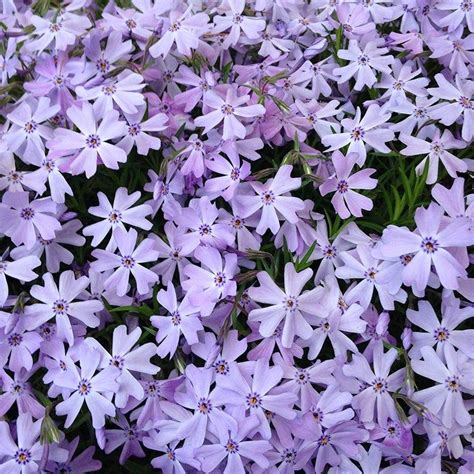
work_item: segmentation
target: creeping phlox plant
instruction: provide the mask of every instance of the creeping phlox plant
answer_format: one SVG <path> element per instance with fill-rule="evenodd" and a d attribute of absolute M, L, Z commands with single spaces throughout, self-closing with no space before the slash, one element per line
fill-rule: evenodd
<path fill-rule="evenodd" d="M 474 1 L 462 0 L 2 0 L 0 12 L 0 473 L 130 472 L 197 473 L 465 474 L 474 472 L 472 429 L 474 382 L 474 279 L 472 273 L 474 234 L 473 152 L 474 128 Z"/>

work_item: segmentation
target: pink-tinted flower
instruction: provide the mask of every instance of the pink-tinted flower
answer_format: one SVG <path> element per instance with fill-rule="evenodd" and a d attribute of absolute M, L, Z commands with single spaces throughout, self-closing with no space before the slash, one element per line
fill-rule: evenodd
<path fill-rule="evenodd" d="M 319 187 L 322 197 L 331 192 L 335 192 L 331 202 L 341 218 L 345 219 L 352 215 L 358 217 L 362 217 L 362 210 L 371 210 L 373 206 L 371 199 L 354 191 L 354 189 L 374 189 L 377 184 L 377 180 L 370 177 L 376 170 L 372 168 L 367 168 L 359 171 L 351 175 L 352 170 L 359 158 L 357 154 L 349 153 L 346 157 L 340 151 L 335 151 L 332 156 L 332 161 L 335 168 L 335 176 L 331 177 Z"/>

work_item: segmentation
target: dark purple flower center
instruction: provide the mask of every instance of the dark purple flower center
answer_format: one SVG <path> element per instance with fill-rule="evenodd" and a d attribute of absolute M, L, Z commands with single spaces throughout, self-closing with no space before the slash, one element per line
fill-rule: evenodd
<path fill-rule="evenodd" d="M 209 399 L 205 398 L 200 398 L 198 401 L 197 408 L 200 413 L 204 415 L 208 415 L 207 414 L 212 411 L 212 403 Z"/>
<path fill-rule="evenodd" d="M 20 215 L 21 218 L 28 221 L 34 218 L 35 214 L 35 211 L 30 207 L 26 207 L 21 210 Z"/>
<path fill-rule="evenodd" d="M 83 378 L 83 379 L 80 380 L 78 384 L 78 390 L 81 396 L 86 396 L 90 393 L 91 389 L 91 384 L 88 380 Z"/>
<path fill-rule="evenodd" d="M 19 346 L 23 340 L 23 338 L 21 334 L 17 333 L 12 333 L 8 338 L 8 344 L 13 347 Z"/>
<path fill-rule="evenodd" d="M 248 408 L 257 408 L 261 406 L 261 399 L 260 395 L 255 392 L 252 392 L 247 395 L 246 399 L 246 403 Z"/>
<path fill-rule="evenodd" d="M 38 126 L 35 121 L 31 120 L 27 122 L 26 122 L 24 126 L 24 130 L 27 134 L 31 134 L 35 132 L 37 130 L 37 126 Z"/>
<path fill-rule="evenodd" d="M 349 189 L 349 186 L 346 180 L 340 180 L 337 184 L 336 188 L 338 192 L 342 194 L 346 193 Z"/>
<path fill-rule="evenodd" d="M 123 256 L 121 259 L 121 265 L 126 268 L 129 269 L 133 268 L 135 265 L 135 261 L 133 257 L 129 256 Z"/>
<path fill-rule="evenodd" d="M 438 249 L 439 245 L 436 239 L 435 239 L 431 237 L 427 237 L 423 239 L 421 243 L 421 247 L 425 253 L 430 254 L 431 254 L 435 253 Z"/>
<path fill-rule="evenodd" d="M 20 448 L 15 452 L 14 457 L 16 463 L 23 466 L 24 465 L 28 464 L 31 460 L 32 456 L 30 450 L 29 450 L 25 448 Z"/>
<path fill-rule="evenodd" d="M 97 149 L 101 144 L 101 140 L 99 136 L 95 134 L 90 134 L 86 139 L 86 144 L 89 148 L 93 149 Z"/>

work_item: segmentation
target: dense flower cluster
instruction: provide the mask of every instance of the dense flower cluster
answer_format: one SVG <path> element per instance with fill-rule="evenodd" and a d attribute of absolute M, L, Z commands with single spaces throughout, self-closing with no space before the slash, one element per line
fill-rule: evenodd
<path fill-rule="evenodd" d="M 0 81 L 0 473 L 120 471 L 119 462 L 130 472 L 295 473 L 473 473 L 472 421 L 474 386 L 474 279 L 469 276 L 474 240 L 473 161 L 469 152 L 474 138 L 474 3 L 469 0 L 126 0 L 105 2 L 89 0 L 3 0 L 0 9 Z"/>

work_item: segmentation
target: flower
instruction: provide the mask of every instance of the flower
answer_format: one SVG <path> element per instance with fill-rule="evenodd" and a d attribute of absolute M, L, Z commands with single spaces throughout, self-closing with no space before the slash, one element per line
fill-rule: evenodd
<path fill-rule="evenodd" d="M 338 57 L 350 62 L 348 65 L 334 69 L 333 73 L 337 76 L 339 76 L 338 81 L 342 83 L 346 82 L 356 74 L 356 82 L 353 89 L 360 91 L 365 87 L 372 87 L 376 82 L 376 77 L 373 70 L 387 74 L 391 73 L 390 65 L 395 61 L 393 56 L 384 56 L 389 50 L 384 47 L 379 47 L 385 44 L 384 39 L 368 41 L 362 50 L 359 46 L 359 41 L 350 39 L 348 49 L 339 49 L 337 53 Z"/>
<path fill-rule="evenodd" d="M 15 442 L 11 434 L 9 424 L 5 421 L 0 421 L 0 436 L 2 440 L 0 447 L 0 453 L 2 460 L 0 467 L 1 472 L 16 474 L 23 474 L 37 472 L 41 463 L 44 448 L 41 444 L 39 439 L 42 419 L 33 422 L 31 415 L 23 413 L 19 415 L 16 421 L 16 434 L 17 442 Z M 52 461 L 61 462 L 66 461 L 68 453 L 66 450 L 55 445 L 49 452 L 49 457 Z"/>
<path fill-rule="evenodd" d="M 128 333 L 126 325 L 121 325 L 115 328 L 112 338 L 112 347 L 110 355 L 95 339 L 89 338 L 85 340 L 93 348 L 99 350 L 102 354 L 102 359 L 101 368 L 105 368 L 111 366 L 119 369 L 120 373 L 115 379 L 119 385 L 117 390 L 115 390 L 115 405 L 119 408 L 124 408 L 130 396 L 138 400 L 142 399 L 144 395 L 144 391 L 141 385 L 136 378 L 132 375 L 131 371 L 146 374 L 155 375 L 160 369 L 148 360 L 156 354 L 156 346 L 152 343 L 146 343 L 132 349 L 138 341 L 143 331 L 138 327 Z"/>
<path fill-rule="evenodd" d="M 249 321 L 260 321 L 259 331 L 262 336 L 269 337 L 275 332 L 280 322 L 284 320 L 282 339 L 283 347 L 290 348 L 296 335 L 304 339 L 311 337 L 312 329 L 304 315 L 325 314 L 324 310 L 318 303 L 324 290 L 320 287 L 302 293 L 303 288 L 313 275 L 312 270 L 307 269 L 297 273 L 293 263 L 286 263 L 284 272 L 285 290 L 281 290 L 271 278 L 267 272 L 258 272 L 257 277 L 261 287 L 251 287 L 248 291 L 249 295 L 254 301 L 268 304 L 272 306 L 252 310 L 249 315 Z"/>
<path fill-rule="evenodd" d="M 182 287 L 186 291 L 190 302 L 199 312 L 203 316 L 209 316 L 214 308 L 218 301 L 228 296 L 234 296 L 236 293 L 236 283 L 233 279 L 237 269 L 237 258 L 235 254 L 225 254 L 223 265 L 222 258 L 218 250 L 213 247 L 206 247 L 200 246 L 194 251 L 194 256 L 205 268 L 192 264 L 187 265 L 184 269 L 184 274 L 189 278 L 182 282 Z"/>
<path fill-rule="evenodd" d="M 74 340 L 70 317 L 80 321 L 87 326 L 96 328 L 99 324 L 99 319 L 95 314 L 103 309 L 103 303 L 97 299 L 93 299 L 86 301 L 74 301 L 77 297 L 89 284 L 89 279 L 84 276 L 76 279 L 73 271 L 69 270 L 62 273 L 59 278 L 59 289 L 54 280 L 52 274 L 47 273 L 43 276 L 44 286 L 34 285 L 31 289 L 31 295 L 40 302 L 27 307 L 25 317 L 25 328 L 32 331 L 51 319 L 55 317 L 58 337 L 72 345 Z"/>
<path fill-rule="evenodd" d="M 56 211 L 56 204 L 49 198 L 42 198 L 30 201 L 29 193 L 25 191 L 15 192 L 8 191 L 3 195 L 2 204 L 0 207 L 0 227 L 12 240 L 17 245 L 25 244 L 27 249 L 31 249 L 36 242 L 36 231 L 45 240 L 54 240 L 57 231 L 61 230 L 61 225 L 53 215 Z"/>
<path fill-rule="evenodd" d="M 360 381 L 361 387 L 360 392 L 354 396 L 352 403 L 353 408 L 360 411 L 360 419 L 368 428 L 373 427 L 374 420 L 383 427 L 386 424 L 388 419 L 397 420 L 398 416 L 396 411 L 394 402 L 389 392 L 395 392 L 401 387 L 404 375 L 404 369 L 401 369 L 390 375 L 390 370 L 397 357 L 397 353 L 396 349 L 392 348 L 384 354 L 382 341 L 374 349 L 374 369 L 372 370 L 367 361 L 362 355 L 358 354 L 354 355 L 351 363 L 347 364 L 343 367 L 343 373 L 349 377 L 354 377 Z"/>
<path fill-rule="evenodd" d="M 400 257 L 404 255 L 410 255 L 409 263 L 405 266 L 402 272 L 403 280 L 406 284 L 411 285 L 419 291 L 424 290 L 427 286 L 432 264 L 434 266 L 441 284 L 448 289 L 457 289 L 459 285 L 458 278 L 465 278 L 466 274 L 462 264 L 450 252 L 450 248 L 472 246 L 473 237 L 469 229 L 470 225 L 468 219 L 455 219 L 440 227 L 444 212 L 440 205 L 433 203 L 427 208 L 418 208 L 415 214 L 415 221 L 417 225 L 417 232 L 411 232 L 406 228 L 389 225 L 383 232 L 380 250 L 387 257 Z"/>
<path fill-rule="evenodd" d="M 428 388 L 415 392 L 413 399 L 422 403 L 435 415 L 439 416 L 445 426 L 449 428 L 456 425 L 465 426 L 471 423 L 471 418 L 463 402 L 462 392 L 474 390 L 474 384 L 469 372 L 462 368 L 468 358 L 462 352 L 456 352 L 452 346 L 447 346 L 444 353 L 446 360 L 445 365 L 432 347 L 425 346 L 420 349 L 423 360 L 412 360 L 412 367 L 415 373 L 438 383 Z"/>
<path fill-rule="evenodd" d="M 119 374 L 119 369 L 111 365 L 100 371 L 96 374 L 101 360 L 101 355 L 98 350 L 88 348 L 87 345 L 83 345 L 80 350 L 80 356 L 81 366 L 80 370 L 75 364 L 73 370 L 67 372 L 65 375 L 56 377 L 55 384 L 68 389 L 72 392 L 70 396 L 61 402 L 56 407 L 56 413 L 61 416 L 66 414 L 67 416 L 64 426 L 67 428 L 71 426 L 85 402 L 91 414 L 93 427 L 98 430 L 103 427 L 105 423 L 105 416 L 115 416 L 116 411 L 116 407 L 110 400 L 111 395 L 117 391 L 118 387 L 116 379 Z"/>
<path fill-rule="evenodd" d="M 67 111 L 67 116 L 79 129 L 80 133 L 62 127 L 55 130 L 53 138 L 47 142 L 47 146 L 56 153 L 64 155 L 72 155 L 69 166 L 69 171 L 73 174 L 79 174 L 84 173 L 88 179 L 96 173 L 99 159 L 107 168 L 118 169 L 118 163 L 123 163 L 127 161 L 127 155 L 122 149 L 108 142 L 112 139 L 122 137 L 126 134 L 124 122 L 118 120 L 119 116 L 118 111 L 110 110 L 105 113 L 99 125 L 97 125 L 95 116 L 92 106 L 88 103 L 83 103 L 81 108 L 72 105 Z M 80 150 L 77 155 L 74 153 Z"/>
<path fill-rule="evenodd" d="M 117 189 L 112 205 L 103 192 L 98 192 L 99 206 L 89 208 L 88 212 L 93 215 L 105 219 L 82 229 L 84 235 L 93 237 L 92 244 L 94 247 L 98 246 L 111 230 L 112 233 L 108 248 L 112 246 L 114 242 L 113 238 L 114 232 L 117 228 L 125 229 L 124 224 L 132 225 L 146 230 L 150 230 L 152 225 L 145 217 L 152 214 L 152 208 L 146 204 L 142 204 L 132 207 L 140 198 L 141 192 L 135 192 L 129 195 L 126 188 L 122 187 Z"/>
<path fill-rule="evenodd" d="M 352 168 L 359 159 L 358 155 L 354 153 L 350 153 L 346 157 L 338 151 L 335 151 L 332 156 L 332 161 L 335 168 L 335 176 L 331 177 L 319 187 L 322 196 L 335 191 L 334 195 L 331 202 L 341 218 L 345 219 L 352 215 L 358 217 L 362 217 L 362 210 L 371 210 L 373 206 L 372 200 L 352 190 L 355 189 L 374 189 L 378 181 L 370 177 L 376 170 L 372 168 L 363 169 L 351 175 Z"/>
<path fill-rule="evenodd" d="M 248 103 L 250 96 L 248 95 L 236 96 L 235 92 L 229 87 L 226 92 L 225 100 L 213 91 L 209 91 L 205 98 L 205 102 L 206 106 L 214 110 L 204 115 L 199 117 L 194 120 L 195 125 L 199 127 L 204 127 L 203 133 L 207 133 L 223 121 L 223 131 L 222 138 L 225 140 L 236 138 L 245 138 L 247 134 L 245 126 L 239 121 L 237 117 L 254 118 L 265 113 L 265 107 L 259 104 L 243 106 L 243 104 Z"/>
<path fill-rule="evenodd" d="M 253 181 L 249 183 L 255 194 L 237 194 L 236 199 L 241 211 L 241 217 L 246 218 L 254 214 L 261 209 L 260 219 L 256 229 L 258 234 L 263 235 L 269 228 L 273 234 L 276 234 L 280 228 L 279 216 L 281 215 L 292 224 L 296 224 L 299 219 L 296 212 L 304 210 L 304 203 L 301 199 L 287 195 L 289 191 L 297 189 L 301 186 L 301 178 L 291 178 L 291 174 L 293 167 L 289 165 L 284 165 L 279 168 L 274 178 L 269 180 L 264 184 Z"/>
<path fill-rule="evenodd" d="M 134 277 L 136 284 L 138 293 L 143 294 L 147 293 L 151 284 L 157 281 L 157 275 L 141 264 L 147 262 L 154 261 L 158 258 L 158 253 L 155 249 L 154 241 L 150 238 L 145 239 L 135 248 L 138 235 L 136 230 L 131 228 L 128 232 L 119 227 L 113 233 L 114 239 L 119 251 L 119 255 L 107 250 L 97 249 L 91 253 L 97 260 L 91 263 L 91 268 L 95 271 L 102 272 L 113 269 L 117 269 L 105 280 L 105 289 L 109 290 L 113 288 L 118 296 L 124 296 L 128 290 L 130 274 Z"/>
<path fill-rule="evenodd" d="M 347 154 L 354 152 L 358 154 L 359 158 L 357 162 L 360 166 L 365 162 L 367 154 L 366 149 L 366 145 L 370 146 L 381 153 L 389 153 L 390 149 L 386 146 L 386 142 L 393 140 L 395 134 L 390 130 L 380 126 L 390 119 L 390 113 L 383 113 L 379 105 L 371 104 L 368 108 L 363 118 L 361 120 L 361 110 L 357 108 L 354 119 L 345 118 L 341 122 L 345 132 L 337 133 L 323 137 L 322 141 L 324 145 L 329 147 L 327 151 L 333 151 L 349 145 Z"/>

